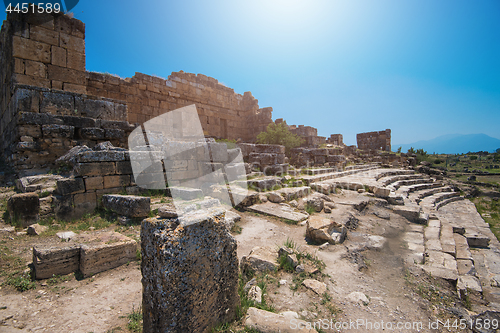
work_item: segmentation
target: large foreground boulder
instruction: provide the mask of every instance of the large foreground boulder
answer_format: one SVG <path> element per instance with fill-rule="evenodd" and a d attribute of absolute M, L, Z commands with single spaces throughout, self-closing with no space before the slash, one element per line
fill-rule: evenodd
<path fill-rule="evenodd" d="M 239 298 L 237 293 L 238 279 L 238 259 L 236 250 L 237 246 L 236 240 L 229 233 L 225 225 L 224 210 L 214 208 L 183 215 L 181 219 L 164 219 L 150 218 L 143 220 L 141 231 L 143 299 L 143 329 L 145 333 L 154 332 L 207 332 L 219 323 L 231 321 L 234 317 Z"/>
<path fill-rule="evenodd" d="M 245 326 L 253 329 L 259 332 L 268 333 L 280 332 L 283 333 L 293 333 L 297 332 L 306 333 L 316 333 L 317 331 L 312 328 L 312 323 L 294 318 L 288 317 L 282 314 L 278 314 L 255 308 L 256 307 L 250 307 L 247 312 L 247 315 L 245 319 Z"/>
<path fill-rule="evenodd" d="M 272 271 L 276 270 L 278 267 L 277 261 L 278 253 L 274 251 L 267 247 L 254 247 L 251 251 L 248 256 L 243 256 L 241 260 L 241 268 L 242 272 L 246 273 L 250 273 Z"/>

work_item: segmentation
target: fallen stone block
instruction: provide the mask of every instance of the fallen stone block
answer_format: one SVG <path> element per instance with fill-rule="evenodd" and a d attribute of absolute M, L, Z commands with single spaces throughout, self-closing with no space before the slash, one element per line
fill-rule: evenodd
<path fill-rule="evenodd" d="M 280 203 L 284 201 L 284 198 L 279 194 L 272 192 L 268 194 L 268 200 L 271 202 L 276 203 Z"/>
<path fill-rule="evenodd" d="M 37 279 L 46 279 L 51 277 L 54 275 L 64 275 L 75 272 L 79 269 L 80 253 L 80 245 L 73 245 L 75 246 L 57 247 L 53 247 L 33 246 L 33 261 L 35 277 Z"/>
<path fill-rule="evenodd" d="M 437 267 L 433 266 L 423 265 L 422 268 L 424 271 L 433 277 L 437 278 L 441 278 L 452 282 L 457 281 L 458 277 L 457 272 L 454 270 L 448 269 L 441 267 Z"/>
<path fill-rule="evenodd" d="M 318 281 L 314 279 L 305 279 L 302 283 L 305 287 L 311 290 L 317 294 L 321 296 L 325 293 L 327 289 L 325 283 Z"/>
<path fill-rule="evenodd" d="M 21 194 L 15 194 L 9 198 L 7 203 L 7 207 L 11 221 L 19 221 L 24 228 L 30 225 L 35 223 L 39 218 L 39 212 L 40 206 L 38 194 L 34 193 L 23 193 Z"/>
<path fill-rule="evenodd" d="M 347 230 L 345 226 L 331 219 L 318 216 L 310 216 L 307 222 L 306 227 L 306 237 L 312 241 L 319 244 L 323 244 L 325 242 L 332 244 L 337 244 L 342 243 L 345 239 L 347 232 Z"/>
<path fill-rule="evenodd" d="M 383 198 L 388 198 L 390 194 L 390 189 L 378 187 L 376 185 L 373 189 L 373 193 L 374 193 L 376 197 Z"/>
<path fill-rule="evenodd" d="M 37 223 L 29 226 L 27 230 L 27 234 L 30 235 L 36 236 L 48 230 L 48 227 L 46 226 L 40 225 Z"/>
<path fill-rule="evenodd" d="M 148 197 L 135 196 L 117 195 L 103 195 L 102 200 L 103 207 L 109 209 L 118 214 L 129 217 L 145 217 L 149 215 L 150 209 L 150 198 Z"/>
<path fill-rule="evenodd" d="M 482 290 L 481 284 L 478 278 L 474 276 L 470 275 L 464 275 L 458 277 L 457 286 L 457 292 L 462 300 L 466 297 L 474 296 L 476 298 L 481 298 Z"/>
<path fill-rule="evenodd" d="M 309 216 L 301 212 L 296 212 L 290 207 L 284 206 L 269 202 L 261 204 L 256 204 L 249 207 L 248 206 L 248 210 L 285 219 L 297 222 L 304 220 Z"/>
<path fill-rule="evenodd" d="M 465 259 L 457 259 L 457 264 L 458 274 L 461 275 L 475 275 L 476 273 L 474 265 L 473 260 Z"/>
<path fill-rule="evenodd" d="M 141 230 L 143 301 L 143 322 L 144 332 L 206 332 L 220 323 L 231 321 L 234 317 L 236 306 L 240 302 L 237 291 L 238 281 L 238 259 L 236 249 L 236 241 L 229 233 L 225 225 L 223 211 L 208 211 L 203 219 L 181 225 L 174 223 L 170 220 L 150 218 L 143 220 Z"/>
<path fill-rule="evenodd" d="M 137 242 L 130 238 L 115 232 L 107 232 L 88 239 L 89 243 L 82 244 L 80 248 L 80 258 L 79 269 L 85 278 L 100 272 L 108 270 L 122 265 L 128 262 L 136 259 Z M 96 245 L 91 243 L 97 241 Z"/>
<path fill-rule="evenodd" d="M 274 313 L 252 307 L 247 310 L 247 315 L 245 319 L 245 326 L 247 327 L 263 333 L 273 333 L 277 332 L 284 333 L 293 333 L 297 332 L 306 333 L 318 333 L 315 329 L 311 328 L 311 323 L 301 320 Z"/>
<path fill-rule="evenodd" d="M 169 188 L 171 195 L 174 199 L 189 200 L 193 200 L 199 198 L 203 198 L 203 191 L 200 189 L 189 188 L 177 187 L 169 187 Z"/>
<path fill-rule="evenodd" d="M 400 215 L 404 217 L 410 221 L 416 223 L 420 220 L 419 219 L 421 208 L 417 206 L 405 206 L 401 207 L 395 207 L 393 208 L 393 212 Z"/>
<path fill-rule="evenodd" d="M 56 184 L 57 188 L 57 193 L 61 195 L 66 195 L 78 193 L 84 193 L 85 191 L 85 185 L 83 179 L 84 178 L 67 178 L 69 179 L 65 179 L 57 180 Z"/>
<path fill-rule="evenodd" d="M 273 271 L 278 268 L 277 260 L 278 256 L 276 252 L 266 247 L 254 247 L 251 251 L 248 256 L 243 256 L 241 260 L 241 268 L 242 272 L 260 272 Z"/>
<path fill-rule="evenodd" d="M 353 292 L 345 297 L 353 303 L 358 303 L 366 306 L 370 302 L 368 298 L 364 293 L 360 292 Z"/>

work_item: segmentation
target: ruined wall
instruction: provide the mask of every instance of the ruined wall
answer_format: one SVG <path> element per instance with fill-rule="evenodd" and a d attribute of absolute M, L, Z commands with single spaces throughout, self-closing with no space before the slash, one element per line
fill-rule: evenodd
<path fill-rule="evenodd" d="M 305 142 L 300 146 L 307 147 L 316 147 L 326 143 L 326 138 L 317 135 L 317 129 L 313 127 L 309 126 L 299 125 L 298 127 L 295 125 L 290 125 L 289 128 L 290 132 L 299 136 L 303 138 Z"/>
<path fill-rule="evenodd" d="M 96 73 L 87 73 L 88 85 L 88 93 L 93 95 L 126 101 L 128 108 L 128 121 L 132 123 L 142 123 L 165 112 L 195 103 L 205 135 L 219 138 L 236 139 L 240 138 L 244 141 L 254 141 L 257 134 L 266 129 L 267 125 L 271 122 L 272 108 L 259 108 L 258 102 L 250 92 L 245 92 L 244 95 L 236 94 L 234 90 L 221 84 L 215 79 L 201 74 L 197 75 L 180 71 L 172 73 L 167 80 L 160 78 L 137 73 L 131 78 L 122 79 L 112 75 Z"/>
<path fill-rule="evenodd" d="M 137 73 L 132 78 L 122 79 L 113 75 L 87 72 L 85 68 L 85 25 L 80 21 L 61 14 L 27 14 L 9 13 L 0 33 L 0 78 L 2 83 L 0 94 L 0 144 L 3 156 L 17 169 L 42 169 L 54 166 L 54 161 L 72 147 L 84 144 L 92 147 L 99 142 L 110 140 L 115 146 L 126 147 L 127 134 L 137 125 L 168 111 L 192 104 L 196 104 L 205 136 L 253 141 L 258 133 L 265 130 L 272 118 L 272 108 L 259 108 L 257 101 L 249 91 L 241 95 L 210 77 L 181 72 L 173 72 L 168 80 Z"/>
<path fill-rule="evenodd" d="M 329 138 L 326 141 L 326 143 L 340 146 L 344 145 L 343 140 L 343 135 L 341 134 L 331 134 Z"/>
<path fill-rule="evenodd" d="M 391 130 L 387 129 L 384 131 L 363 133 L 357 134 L 357 145 L 359 149 L 368 150 L 376 150 L 391 151 Z"/>

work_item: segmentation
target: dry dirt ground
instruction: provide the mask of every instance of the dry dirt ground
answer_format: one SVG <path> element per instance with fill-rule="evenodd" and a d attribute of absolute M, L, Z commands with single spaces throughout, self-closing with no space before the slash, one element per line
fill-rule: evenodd
<path fill-rule="evenodd" d="M 242 220 L 236 224 L 242 228 L 240 233 L 234 235 L 238 243 L 238 255 L 239 259 L 256 246 L 280 247 L 288 240 L 293 242 L 297 251 L 306 252 L 324 262 L 325 268 L 313 277 L 326 283 L 328 289 L 326 295 L 318 295 L 302 286 L 300 277 L 295 273 L 280 271 L 259 277 L 266 285 L 265 302 L 279 312 L 290 310 L 298 313 L 301 318 L 311 323 L 323 320 L 345 332 L 383 331 L 376 328 L 383 323 L 385 331 L 402 332 L 449 332 L 441 327 L 437 330 L 428 328 L 438 320 L 467 318 L 468 312 L 456 296 L 453 286 L 444 281 L 438 281 L 428 277 L 416 265 L 404 266 L 406 248 L 401 236 L 409 224 L 406 219 L 392 213 L 386 207 L 370 204 L 361 213 L 348 206 L 337 204 L 335 209 L 350 210 L 359 220 L 359 226 L 348 233 L 348 239 L 342 244 L 328 246 L 321 251 L 317 245 L 307 244 L 305 237 L 305 226 L 288 224 L 278 219 L 247 212 L 240 212 Z M 5 283 L 6 275 L 2 273 L 0 280 L 0 332 L 127 332 L 128 315 L 141 306 L 141 277 L 139 261 L 135 261 L 112 270 L 81 280 L 76 279 L 74 274 L 36 282 L 36 289 L 20 292 Z M 1 251 L 9 258 L 20 257 L 31 262 L 31 247 L 35 244 L 48 244 L 59 241 L 56 236 L 32 236 L 1 233 L 0 238 Z M 113 224 L 109 229 L 139 236 L 140 225 L 124 228 Z M 373 246 L 368 240 L 367 235 L 384 236 L 388 241 L 381 247 Z M 350 191 L 330 196 L 334 202 L 361 195 Z M 368 297 L 368 302 L 359 302 L 348 297 L 352 292 L 360 292 Z M 336 331 L 323 327 L 322 332 Z M 241 324 L 234 326 L 236 331 L 241 328 Z"/>

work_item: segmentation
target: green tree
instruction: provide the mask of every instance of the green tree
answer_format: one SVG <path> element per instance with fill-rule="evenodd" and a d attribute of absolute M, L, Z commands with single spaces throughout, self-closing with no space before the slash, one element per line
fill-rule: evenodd
<path fill-rule="evenodd" d="M 397 153 L 401 153 L 402 149 L 401 145 L 397 150 Z"/>
<path fill-rule="evenodd" d="M 299 146 L 305 141 L 302 138 L 290 132 L 287 125 L 284 123 L 277 124 L 273 123 L 270 123 L 267 128 L 265 132 L 262 132 L 257 135 L 257 143 L 264 144 L 277 144 L 285 146 L 286 155 L 289 155 L 291 149 Z"/>
<path fill-rule="evenodd" d="M 416 152 L 414 148 L 412 147 L 409 148 L 411 149 L 408 149 L 407 153 L 410 154 L 415 154 Z"/>

